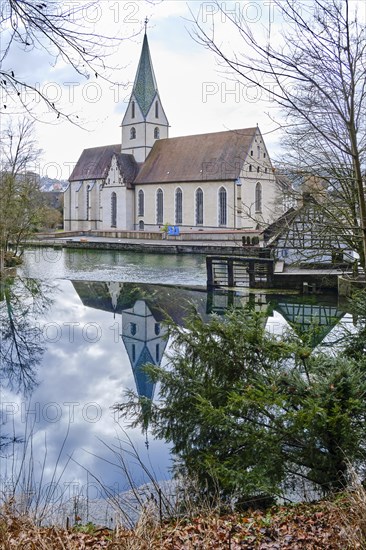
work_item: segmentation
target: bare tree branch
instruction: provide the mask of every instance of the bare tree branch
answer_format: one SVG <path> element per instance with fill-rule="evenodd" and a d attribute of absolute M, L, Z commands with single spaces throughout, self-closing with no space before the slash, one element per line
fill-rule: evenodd
<path fill-rule="evenodd" d="M 62 116 L 76 123 L 78 117 L 63 111 L 36 86 L 31 83 L 21 74 L 16 74 L 14 67 L 8 65 L 11 51 L 22 51 L 25 55 L 33 50 L 44 51 L 54 65 L 60 59 L 85 78 L 93 77 L 108 78 L 106 58 L 115 51 L 120 42 L 126 39 L 120 36 L 108 36 L 97 32 L 93 25 L 87 22 L 86 14 L 96 13 L 95 21 L 99 19 L 98 15 L 101 10 L 101 3 L 96 0 L 85 1 L 85 0 L 63 3 L 58 0 L 49 0 L 45 3 L 40 0 L 6 0 L 1 3 L 0 12 L 0 30 L 1 34 L 0 57 L 0 89 L 3 99 L 0 112 L 6 113 L 12 106 L 19 106 L 22 111 L 33 112 L 34 97 L 43 102 L 50 110 L 55 112 L 58 117 Z"/>
<path fill-rule="evenodd" d="M 192 33 L 193 37 L 217 56 L 220 66 L 240 81 L 254 85 L 264 93 L 265 97 L 279 106 L 282 113 L 282 141 L 285 148 L 283 163 L 289 173 L 313 176 L 322 180 L 328 192 L 328 201 L 322 201 L 320 207 L 328 216 L 329 226 L 337 237 L 341 234 L 359 255 L 362 267 L 366 271 L 366 211 L 365 188 L 366 158 L 366 122 L 365 111 L 366 89 L 366 31 L 356 11 L 351 11 L 351 0 L 315 0 L 310 1 L 274 0 L 273 4 L 283 29 L 280 33 L 281 38 L 274 37 L 271 23 L 262 34 L 245 18 L 244 11 L 227 12 L 225 4 L 215 1 L 216 12 L 230 23 L 232 31 L 243 41 L 243 53 L 237 54 L 228 43 L 217 41 L 214 24 L 206 26 L 197 16 L 193 16 L 194 27 Z"/>

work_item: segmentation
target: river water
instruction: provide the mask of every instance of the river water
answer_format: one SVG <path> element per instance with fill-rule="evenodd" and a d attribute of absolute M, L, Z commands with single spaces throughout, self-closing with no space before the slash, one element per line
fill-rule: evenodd
<path fill-rule="evenodd" d="M 164 315 L 168 314 L 177 324 L 184 325 L 184 319 L 192 304 L 205 320 L 214 313 L 222 315 L 229 306 L 241 307 L 250 300 L 256 308 L 268 311 L 267 328 L 273 332 L 281 332 L 285 326 L 301 333 L 315 320 L 319 326 L 317 345 L 330 340 L 341 327 L 351 323 L 351 318 L 332 296 L 307 300 L 287 294 L 282 296 L 250 295 L 243 292 L 205 292 L 205 257 L 137 254 L 129 252 L 55 250 L 51 249 L 25 250 L 24 263 L 16 278 L 3 285 L 0 295 L 2 343 L 1 410 L 2 434 L 1 493 L 6 496 L 21 495 L 21 506 L 41 512 L 52 509 L 63 523 L 66 516 L 78 515 L 84 523 L 91 521 L 112 525 L 122 515 L 110 504 L 105 504 L 105 497 L 123 494 L 154 479 L 161 482 L 170 478 L 170 455 L 166 444 L 123 424 L 112 406 L 124 401 L 126 389 L 156 400 L 158 392 L 141 369 L 145 362 L 164 364 L 169 344 L 165 339 Z"/>
<path fill-rule="evenodd" d="M 162 284 L 196 285 L 206 285 L 206 276 L 205 257 L 200 255 L 162 255 L 115 251 L 39 248 L 25 251 L 25 261 L 22 272 L 25 276 L 39 278 L 44 280 L 61 279 L 95 281 L 140 282 Z"/>

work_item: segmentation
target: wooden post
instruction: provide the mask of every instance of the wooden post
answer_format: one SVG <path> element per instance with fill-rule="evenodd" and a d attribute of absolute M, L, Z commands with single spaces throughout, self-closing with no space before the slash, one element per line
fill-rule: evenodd
<path fill-rule="evenodd" d="M 206 312 L 207 314 L 211 314 L 213 312 L 214 296 L 212 286 L 209 290 L 208 288 L 207 297 L 206 308 Z"/>
<path fill-rule="evenodd" d="M 256 287 L 255 278 L 255 271 L 254 260 L 250 260 L 249 263 L 248 271 L 249 275 L 249 288 L 254 288 Z"/>
<path fill-rule="evenodd" d="M 268 287 L 272 288 L 274 283 L 274 260 L 271 260 L 273 261 L 269 263 L 268 268 L 267 279 L 267 283 Z"/>
<path fill-rule="evenodd" d="M 229 258 L 225 261 L 227 261 L 227 268 L 228 282 L 228 286 L 230 287 L 234 287 L 234 262 L 232 258 Z"/>
<path fill-rule="evenodd" d="M 208 288 L 212 288 L 214 286 L 213 281 L 213 272 L 212 257 L 207 256 L 206 258 L 206 262 L 207 282 L 207 286 Z"/>

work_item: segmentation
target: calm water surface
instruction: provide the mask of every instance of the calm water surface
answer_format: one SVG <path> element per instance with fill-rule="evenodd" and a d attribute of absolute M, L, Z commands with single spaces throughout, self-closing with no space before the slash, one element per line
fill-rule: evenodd
<path fill-rule="evenodd" d="M 209 294 L 202 290 L 189 290 L 166 285 L 206 285 L 205 258 L 198 256 L 164 256 L 114 252 L 80 252 L 40 249 L 25 251 L 25 261 L 17 278 L 1 289 L 0 304 L 2 341 L 1 400 L 2 436 L 20 438 L 26 443 L 11 443 L 2 451 L 1 476 L 2 492 L 10 494 L 14 487 L 34 503 L 35 495 L 41 493 L 44 502 L 48 500 L 60 511 L 60 506 L 77 508 L 83 521 L 110 522 L 115 513 L 111 507 L 99 504 L 103 495 L 97 479 L 114 495 L 130 489 L 129 483 L 118 456 L 124 455 L 136 486 L 149 480 L 131 454 L 131 443 L 156 480 L 169 480 L 170 455 L 166 444 L 136 430 L 126 429 L 111 407 L 123 401 L 125 391 L 129 389 L 151 398 L 157 397 L 159 391 L 146 378 L 141 367 L 146 361 L 164 365 L 164 353 L 170 348 L 164 337 L 164 312 L 183 325 L 189 303 L 193 303 L 203 318 L 207 320 L 212 313 L 223 314 L 229 306 L 241 307 L 250 300 L 257 309 L 270 310 L 267 322 L 268 331 L 281 332 L 285 326 L 301 335 L 315 319 L 320 327 L 314 348 L 323 341 L 331 341 L 342 327 L 352 320 L 333 298 L 312 299 L 306 303 L 297 296 L 250 296 L 244 293 L 217 292 Z"/>
<path fill-rule="evenodd" d="M 104 280 L 112 281 L 141 282 L 167 284 L 196 285 L 206 285 L 206 274 L 205 257 L 200 255 L 159 255 L 117 251 L 53 249 L 48 247 L 24 251 L 25 261 L 21 271 L 27 276 L 47 280 L 56 278 L 93 281 Z"/>

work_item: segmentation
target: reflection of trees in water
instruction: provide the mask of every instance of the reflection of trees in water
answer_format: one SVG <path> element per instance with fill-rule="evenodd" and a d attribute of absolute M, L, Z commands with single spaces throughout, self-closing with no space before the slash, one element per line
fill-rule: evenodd
<path fill-rule="evenodd" d="M 1 372 L 1 382 L 2 386 L 24 394 L 31 394 L 37 383 L 37 375 L 36 368 L 44 354 L 44 344 L 42 340 L 42 330 L 37 322 L 37 317 L 47 311 L 51 304 L 51 287 L 43 282 L 32 279 L 8 278 L 0 282 L 0 335 L 1 345 L 0 350 Z"/>

